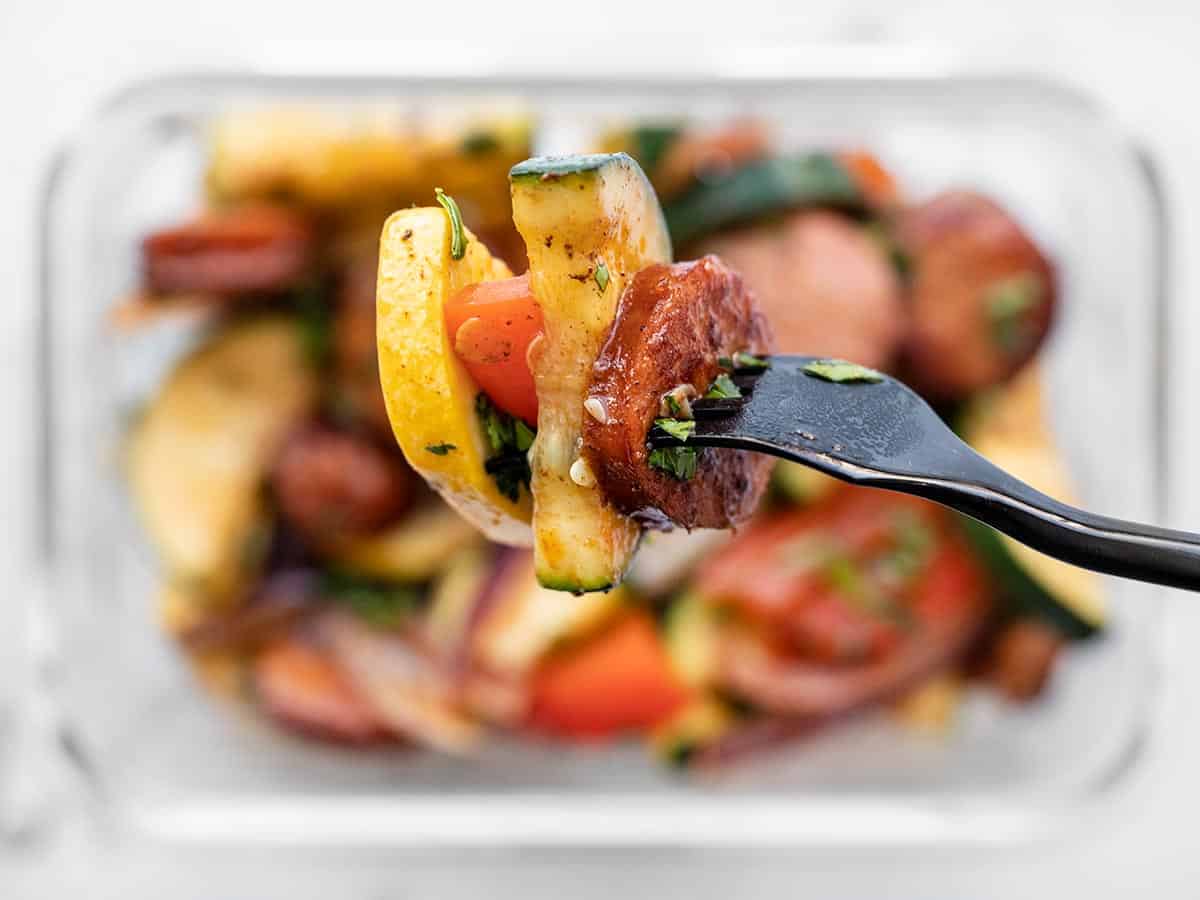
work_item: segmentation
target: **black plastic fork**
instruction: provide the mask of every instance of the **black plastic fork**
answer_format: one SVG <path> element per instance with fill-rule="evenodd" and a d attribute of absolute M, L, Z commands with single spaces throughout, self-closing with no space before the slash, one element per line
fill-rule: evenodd
<path fill-rule="evenodd" d="M 699 400 L 691 405 L 698 425 L 685 444 L 760 452 L 799 462 L 846 482 L 901 492 L 938 502 L 994 528 L 1046 554 L 1078 566 L 1131 579 L 1200 591 L 1200 535 L 1097 515 L 1057 501 L 1001 470 L 962 442 L 925 401 L 903 383 L 884 375 L 870 381 L 829 381 L 804 370 L 822 359 L 802 356 L 772 356 L 767 369 L 735 368 L 734 381 L 744 390 L 741 398 Z M 655 427 L 648 437 L 652 447 L 679 446 L 682 442 Z"/>

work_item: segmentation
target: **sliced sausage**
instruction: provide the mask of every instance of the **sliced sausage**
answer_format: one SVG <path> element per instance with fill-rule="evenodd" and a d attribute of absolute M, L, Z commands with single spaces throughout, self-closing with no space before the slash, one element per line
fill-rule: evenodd
<path fill-rule="evenodd" d="M 905 333 L 906 319 L 900 279 L 885 252 L 853 221 L 834 212 L 809 210 L 791 214 L 781 222 L 757 225 L 713 237 L 704 242 L 702 250 L 719 255 L 728 265 L 741 273 L 774 329 L 780 351 L 842 358 L 874 368 L 886 368 L 899 350 Z"/>
<path fill-rule="evenodd" d="M 1032 700 L 1044 690 L 1064 643 L 1064 638 L 1052 625 L 1032 619 L 1024 619 L 1010 624 L 995 638 L 986 669 L 987 680 L 1009 699 L 1019 702 Z"/>
<path fill-rule="evenodd" d="M 729 628 L 722 644 L 718 678 L 726 689 L 770 713 L 806 717 L 826 717 L 847 714 L 895 696 L 962 657 L 984 626 L 990 606 L 981 571 L 958 541 L 943 544 L 920 577 L 910 599 L 916 624 L 905 640 L 883 657 L 863 665 L 839 666 L 782 653 L 752 632 Z"/>
<path fill-rule="evenodd" d="M 283 724 L 303 733 L 317 737 L 354 743 L 370 742 L 386 738 L 388 730 L 329 653 L 294 636 L 276 640 L 255 658 L 253 669 L 256 692 L 265 710 Z"/>
<path fill-rule="evenodd" d="M 360 438 L 320 426 L 312 426 L 294 435 L 286 444 L 273 470 L 271 483 L 279 509 L 285 520 L 308 538 L 319 543 L 348 534 L 363 534 L 377 530 L 399 516 L 410 502 L 413 490 L 412 474 L 399 458 Z"/>
<path fill-rule="evenodd" d="M 1056 299 L 1056 280 L 1052 266 L 1018 223 L 995 202 L 976 193 L 950 191 L 904 213 L 897 234 L 912 262 L 911 325 L 905 352 L 905 375 L 915 388 L 936 399 L 954 400 L 1007 379 L 1037 352 L 1050 326 Z"/>
<path fill-rule="evenodd" d="M 938 506 L 910 497 L 883 491 L 837 487 L 827 500 L 812 506 L 782 511 L 760 519 L 739 533 L 724 551 L 702 563 L 695 583 L 713 601 L 728 606 L 771 635 L 775 642 L 807 660 L 822 665 L 859 665 L 884 658 L 901 644 L 911 632 L 921 573 L 930 565 L 949 527 L 947 514 Z"/>
<path fill-rule="evenodd" d="M 221 296 L 280 292 L 292 287 L 309 272 L 314 261 L 315 239 L 309 222 L 298 214 L 271 207 L 245 207 L 239 209 L 210 213 L 190 223 L 154 233 L 143 241 L 143 275 L 146 289 L 155 294 L 211 294 Z"/>
<path fill-rule="evenodd" d="M 725 528 L 750 516 L 764 491 L 771 467 L 768 457 L 741 451 L 700 449 L 695 475 L 685 481 L 648 464 L 647 435 L 659 413 L 662 395 L 684 384 L 703 394 L 721 370 L 717 358 L 741 351 L 768 353 L 773 345 L 769 325 L 739 275 L 711 255 L 693 262 L 651 266 L 636 275 L 622 296 L 615 321 L 593 368 L 589 389 L 583 431 L 583 456 L 605 495 L 616 508 L 654 527 Z"/>

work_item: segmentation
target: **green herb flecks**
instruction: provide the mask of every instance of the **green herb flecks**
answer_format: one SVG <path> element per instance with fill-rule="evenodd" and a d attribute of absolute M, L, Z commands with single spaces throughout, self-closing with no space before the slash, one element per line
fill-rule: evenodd
<path fill-rule="evenodd" d="M 840 383 L 877 383 L 884 381 L 884 375 L 870 368 L 842 360 L 832 359 L 812 361 L 805 365 L 802 370 L 807 375 L 831 382 Z"/>
<path fill-rule="evenodd" d="M 426 451 L 438 456 L 445 456 L 449 453 L 457 449 L 455 444 L 442 442 L 444 443 L 428 445 L 425 447 Z"/>
<path fill-rule="evenodd" d="M 903 582 L 907 582 L 917 575 L 926 565 L 934 547 L 935 537 L 927 523 L 918 515 L 905 511 L 896 515 L 894 522 L 896 533 L 896 545 L 887 559 L 887 564 L 894 575 Z"/>
<path fill-rule="evenodd" d="M 721 373 L 715 379 L 704 396 L 707 399 L 730 399 L 742 397 L 742 393 L 738 387 L 726 373 Z"/>
<path fill-rule="evenodd" d="M 489 458 L 484 465 L 485 470 L 495 480 L 499 493 L 514 503 L 519 500 L 521 487 L 530 488 L 531 472 L 526 454 L 514 451 Z"/>
<path fill-rule="evenodd" d="M 646 172 L 651 172 L 670 147 L 683 133 L 682 125 L 673 123 L 662 125 L 646 125 L 635 127 L 629 135 L 630 149 L 632 154 Z"/>
<path fill-rule="evenodd" d="M 1007 352 L 1020 352 L 1035 336 L 1026 315 L 1040 303 L 1042 295 L 1042 282 L 1034 272 L 1023 272 L 991 285 L 985 299 L 988 318 L 991 325 L 993 339 L 996 345 Z"/>
<path fill-rule="evenodd" d="M 656 418 L 654 424 L 672 437 L 684 443 L 695 431 L 696 423 L 694 420 L 683 420 L 667 418 Z"/>
<path fill-rule="evenodd" d="M 738 351 L 733 355 L 732 362 L 734 370 L 767 370 L 770 366 L 770 361 L 762 357 L 743 351 Z"/>
<path fill-rule="evenodd" d="M 451 223 L 451 257 L 455 260 L 462 259 L 466 251 L 466 239 L 464 226 L 460 210 L 456 201 L 438 186 L 435 190 L 436 200 L 446 211 Z"/>
<path fill-rule="evenodd" d="M 865 614 L 904 626 L 909 622 L 908 611 L 883 591 L 878 583 L 864 573 L 855 561 L 842 554 L 834 554 L 827 559 L 822 568 L 822 573 L 826 581 L 837 593 L 839 597 Z"/>
<path fill-rule="evenodd" d="M 496 483 L 498 491 L 513 502 L 518 501 L 522 484 L 528 491 L 531 479 L 531 472 L 526 454 L 537 434 L 524 422 L 497 409 L 485 394 L 481 393 L 476 396 L 475 409 L 493 454 L 485 462 L 485 471 L 492 476 Z"/>
<path fill-rule="evenodd" d="M 601 293 L 604 293 L 610 281 L 610 275 L 607 267 L 603 260 L 596 263 L 593 276 L 596 284 Z"/>
<path fill-rule="evenodd" d="M 657 448 L 649 453 L 648 462 L 650 466 L 666 472 L 678 480 L 685 481 L 690 479 L 696 474 L 698 463 L 698 453 L 695 447 L 681 447 Z"/>
<path fill-rule="evenodd" d="M 500 148 L 501 142 L 495 134 L 488 131 L 481 130 L 471 132 L 464 136 L 459 145 L 460 152 L 466 156 L 480 156 L 492 153 Z"/>
<path fill-rule="evenodd" d="M 411 586 L 393 584 L 367 579 L 344 572 L 327 572 L 322 580 L 321 591 L 323 598 L 343 606 L 374 628 L 394 628 L 402 624 L 418 608 L 421 598 L 419 592 Z"/>
<path fill-rule="evenodd" d="M 314 280 L 296 289 L 292 296 L 292 301 L 298 315 L 301 343 L 305 354 L 311 365 L 319 369 L 323 368 L 329 363 L 332 347 L 332 310 L 328 287 L 324 282 Z"/>
<path fill-rule="evenodd" d="M 659 410 L 660 416 L 676 419 L 693 419 L 694 415 L 691 406 L 691 400 L 697 395 L 693 386 L 689 384 L 682 384 L 663 394 L 660 399 Z"/>
<path fill-rule="evenodd" d="M 516 419 L 514 423 L 514 437 L 517 450 L 524 452 L 530 448 L 536 436 L 536 431 L 532 429 L 522 420 Z"/>

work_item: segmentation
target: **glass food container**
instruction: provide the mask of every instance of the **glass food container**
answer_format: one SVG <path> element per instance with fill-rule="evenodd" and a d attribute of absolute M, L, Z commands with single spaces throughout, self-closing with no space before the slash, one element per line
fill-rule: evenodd
<path fill-rule="evenodd" d="M 416 751 L 349 751 L 296 741 L 206 695 L 154 620 L 155 559 L 131 516 L 118 465 L 122 436 L 139 403 L 194 335 L 184 322 L 135 338 L 116 336 L 107 322 L 110 305 L 137 284 L 139 237 L 194 210 L 200 201 L 208 122 L 229 109 L 297 102 L 337 106 L 387 100 L 419 109 L 517 99 L 539 118 L 539 152 L 576 150 L 600 122 L 639 116 L 686 116 L 712 121 L 749 113 L 769 120 L 782 146 L 862 145 L 880 153 L 914 197 L 959 184 L 999 196 L 1029 226 L 1059 264 L 1063 287 L 1060 319 L 1044 357 L 1055 429 L 1088 509 L 1136 519 L 1161 519 L 1163 214 L 1151 170 L 1127 137 L 1088 98 L 1042 80 L 872 74 L 593 80 L 228 76 L 176 77 L 138 85 L 107 106 L 53 166 L 45 195 L 42 318 L 43 531 L 48 587 L 34 618 L 53 629 L 56 677 L 48 699 L 77 769 L 113 828 L 173 841 L 331 845 L 683 844 L 772 843 L 826 847 L 1009 842 L 1060 829 L 1104 797 L 1135 763 L 1153 703 L 1158 589 L 1108 579 L 1111 627 L 1105 638 L 1071 648 L 1047 697 L 1027 708 L 1011 708 L 975 691 L 952 734 L 936 738 L 905 732 L 882 714 L 856 720 L 713 776 L 681 776 L 652 765 L 638 746 L 564 750 L 523 739 L 491 742 L 481 757 L 467 762 Z"/>

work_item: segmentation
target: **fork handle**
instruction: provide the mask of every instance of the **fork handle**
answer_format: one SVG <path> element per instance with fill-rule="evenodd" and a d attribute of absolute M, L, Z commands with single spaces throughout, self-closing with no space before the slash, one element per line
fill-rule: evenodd
<path fill-rule="evenodd" d="M 737 436 L 698 435 L 691 440 L 697 444 L 762 452 L 809 466 L 851 484 L 897 491 L 930 500 L 969 516 L 1049 556 L 1086 569 L 1145 582 L 1200 592 L 1200 534 L 1164 528 L 1100 515 L 1055 500 L 994 465 L 947 431 L 949 439 L 941 448 L 938 470 L 947 477 L 886 472 L 805 448 Z"/>
<path fill-rule="evenodd" d="M 1049 556 L 1097 572 L 1200 592 L 1200 535 L 1095 514 L 1055 500 L 991 463 L 955 437 L 943 448 L 944 458 L 940 470 L 951 474 L 948 478 L 896 473 L 858 467 L 854 463 L 783 446 L 754 441 L 720 440 L 720 445 L 754 450 L 805 464 L 849 483 L 898 491 L 940 503 L 977 520 Z"/>
<path fill-rule="evenodd" d="M 995 466 L 971 450 L 964 481 L 947 481 L 886 475 L 878 475 L 878 485 L 933 500 L 963 513 L 1047 555 L 1087 569 L 1146 582 L 1200 591 L 1200 535 L 1095 514 L 1053 499 Z M 870 477 L 858 482 L 869 483 Z"/>

